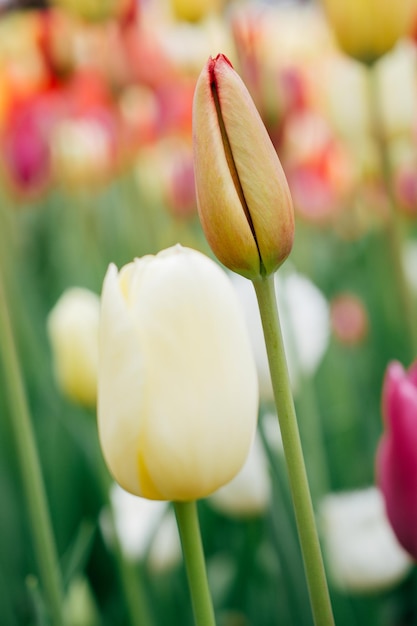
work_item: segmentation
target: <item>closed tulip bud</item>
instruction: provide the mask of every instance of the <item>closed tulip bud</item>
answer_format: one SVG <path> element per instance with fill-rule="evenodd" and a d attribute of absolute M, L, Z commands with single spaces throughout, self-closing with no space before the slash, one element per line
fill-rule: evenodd
<path fill-rule="evenodd" d="M 417 362 L 406 372 L 399 362 L 393 362 L 388 366 L 383 387 L 383 413 L 385 424 L 385 430 L 378 447 L 376 462 L 377 479 L 385 499 L 387 514 L 393 529 L 400 543 L 413 557 L 417 560 Z"/>
<path fill-rule="evenodd" d="M 63 609 L 67 623 L 73 626 L 98 626 L 100 623 L 99 613 L 92 590 L 86 577 L 77 574 L 71 581 L 64 601 Z"/>
<path fill-rule="evenodd" d="M 150 499 L 184 501 L 205 497 L 233 478 L 245 462 L 256 428 L 258 397 L 256 370 L 242 312 L 230 281 L 218 265 L 200 253 L 178 245 L 153 256 L 146 256 L 127 265 L 119 273 L 113 264 L 109 268 L 103 285 L 100 331 L 98 418 L 100 442 L 108 467 L 119 484 L 127 491 Z"/>
<path fill-rule="evenodd" d="M 196 87 L 193 106 L 193 137 L 197 203 L 202 226 L 211 248 L 221 262 L 230 269 L 251 279 L 270 274 L 276 270 L 288 256 L 292 247 L 294 232 L 294 217 L 291 197 L 287 182 L 278 157 L 258 112 L 246 87 L 225 56 L 221 54 L 214 58 L 210 58 L 199 77 Z"/>
<path fill-rule="evenodd" d="M 417 11 L 417 5 L 416 0 L 382 0 L 323 0 L 324 7 L 337 40 L 342 50 L 351 57 L 366 63 L 373 63 L 393 48 L 399 39 L 410 33 Z"/>
<path fill-rule="evenodd" d="M 63 393 L 70 399 L 79 404 L 90 407 L 95 407 L 97 395 L 98 343 L 98 337 L 100 302 L 98 295 L 84 288 L 70 288 L 64 292 L 49 314 L 47 322 L 47 329 L 52 351 L 54 373 L 58 384 Z"/>

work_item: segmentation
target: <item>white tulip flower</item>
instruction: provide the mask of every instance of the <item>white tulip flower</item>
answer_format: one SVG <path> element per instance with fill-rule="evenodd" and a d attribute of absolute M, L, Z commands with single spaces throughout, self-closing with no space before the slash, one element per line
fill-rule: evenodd
<path fill-rule="evenodd" d="M 380 491 L 375 486 L 364 489 L 350 492 L 330 494 L 323 499 L 320 509 L 320 513 L 325 555 L 334 585 L 343 591 L 352 593 L 375 592 L 390 588 L 399 583 L 410 571 L 412 564 L 410 557 L 399 544 L 393 532 L 386 516 L 383 499 Z"/>
<path fill-rule="evenodd" d="M 136 561 L 144 558 L 151 542 L 154 534 L 166 512 L 168 504 L 166 502 L 152 501 L 130 494 L 120 487 L 117 483 L 113 483 L 109 491 L 111 512 L 106 508 L 100 513 L 100 525 L 104 538 L 110 546 L 114 543 L 114 534 L 115 532 L 123 554 L 129 561 Z"/>
<path fill-rule="evenodd" d="M 58 384 L 63 393 L 72 400 L 80 404 L 95 408 L 97 395 L 98 347 L 98 335 L 100 304 L 99 296 L 85 288 L 74 287 L 66 290 L 50 312 L 47 322 L 47 329 L 52 351 L 54 373 Z"/>
<path fill-rule="evenodd" d="M 107 465 L 117 482 L 129 492 L 155 500 L 187 501 L 205 497 L 233 478 L 245 462 L 255 433 L 258 407 L 257 375 L 243 313 L 231 283 L 224 271 L 213 261 L 199 252 L 177 245 L 154 256 L 148 255 L 127 265 L 119 272 L 110 264 L 103 286 L 100 329 L 100 349 L 98 395 L 98 422 L 100 442 Z"/>
<path fill-rule="evenodd" d="M 244 465 L 238 474 L 228 483 L 212 494 L 208 500 L 215 509 L 230 517 L 248 517 L 262 515 L 268 507 L 271 496 L 271 483 L 267 461 L 262 442 L 258 434 L 255 439 L 249 455 Z"/>
<path fill-rule="evenodd" d="M 174 511 L 171 507 L 161 521 L 153 537 L 148 553 L 148 564 L 152 572 L 157 573 L 167 572 L 177 566 L 182 561 L 182 554 L 180 538 Z"/>

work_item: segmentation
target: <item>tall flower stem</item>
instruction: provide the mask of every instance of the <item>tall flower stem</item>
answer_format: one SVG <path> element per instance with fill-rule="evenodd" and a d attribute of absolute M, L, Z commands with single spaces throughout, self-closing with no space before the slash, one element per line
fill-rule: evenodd
<path fill-rule="evenodd" d="M 398 297 L 403 315 L 404 324 L 409 336 L 411 355 L 411 360 L 417 356 L 417 313 L 405 273 L 402 258 L 402 236 L 397 216 L 395 195 L 393 187 L 393 177 L 388 144 L 379 94 L 379 87 L 377 67 L 372 64 L 368 69 L 369 102 L 372 130 L 379 154 L 381 174 L 388 203 L 388 212 L 386 226 L 386 232 L 388 248 L 394 272 Z"/>
<path fill-rule="evenodd" d="M 26 500 L 31 532 L 43 590 L 50 614 L 51 619 L 54 626 L 62 626 L 65 622 L 62 611 L 63 599 L 63 588 L 57 553 L 50 519 L 40 463 L 39 459 L 23 382 L 18 359 L 2 276 L 0 272 L 0 341 L 1 349 L 0 353 L 3 364 L 6 391 L 8 398 L 10 424 L 14 437 Z"/>
<path fill-rule="evenodd" d="M 274 277 L 270 276 L 253 280 L 259 306 L 267 351 L 272 383 L 282 438 L 290 487 L 309 592 L 313 616 L 316 626 L 330 626 L 334 624 L 333 616 L 313 508 L 301 444 L 284 349 L 275 292 Z"/>
<path fill-rule="evenodd" d="M 194 615 L 196 626 L 215 626 L 215 622 L 214 611 L 208 583 L 203 549 L 196 505 L 195 501 L 188 502 L 175 502 L 174 505 L 181 541 L 191 596 Z"/>

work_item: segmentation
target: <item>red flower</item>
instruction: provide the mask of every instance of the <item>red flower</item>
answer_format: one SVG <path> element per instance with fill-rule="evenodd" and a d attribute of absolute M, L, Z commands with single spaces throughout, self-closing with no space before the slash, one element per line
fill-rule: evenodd
<path fill-rule="evenodd" d="M 377 480 L 385 498 L 387 514 L 393 529 L 400 544 L 417 560 L 417 362 L 412 365 L 407 372 L 399 362 L 392 362 L 388 367 L 384 381 L 382 402 L 385 425 L 385 431 L 380 441 L 376 460 Z"/>

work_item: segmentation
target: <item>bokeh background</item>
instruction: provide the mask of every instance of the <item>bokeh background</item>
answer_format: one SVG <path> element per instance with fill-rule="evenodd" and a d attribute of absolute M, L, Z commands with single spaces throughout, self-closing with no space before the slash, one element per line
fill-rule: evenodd
<path fill-rule="evenodd" d="M 83 287 L 99 295 L 109 261 L 120 265 L 179 242 L 211 255 L 199 225 L 195 198 L 192 155 L 192 101 L 195 82 L 209 55 L 225 52 L 247 85 L 267 127 L 288 178 L 296 214 L 294 251 L 277 276 L 277 289 L 302 440 L 322 540 L 337 625 L 342 626 L 409 626 L 417 624 L 417 574 L 390 532 L 375 480 L 375 454 L 382 430 L 381 391 L 386 365 L 395 358 L 408 367 L 417 355 L 417 344 L 408 320 L 415 315 L 417 283 L 417 81 L 416 44 L 411 33 L 371 67 L 350 58 L 339 49 L 321 6 L 314 2 L 205 2 L 201 0 L 58 0 L 54 3 L 0 1 L 0 266 L 41 465 L 66 593 L 66 611 L 72 626 L 138 626 L 126 600 L 126 580 L 137 581 L 149 610 L 149 625 L 193 624 L 186 578 L 169 507 L 147 508 L 122 497 L 106 474 L 98 446 L 94 404 L 85 407 L 58 384 L 47 325 L 50 312 L 68 288 Z M 310 626 L 312 622 L 258 320 L 249 282 L 233 278 L 246 310 L 260 374 L 259 454 L 233 505 L 227 497 L 198 503 L 209 577 L 219 626 Z M 49 625 L 30 527 L 12 423 L 13 412 L 6 384 L 7 361 L 0 358 L 0 623 L 5 626 Z M 381 138 L 375 131 L 375 103 L 372 99 L 372 81 L 376 82 Z M 121 547 L 117 545 L 108 519 L 112 501 Z M 380 153 L 388 154 L 388 169 Z"/>

